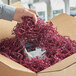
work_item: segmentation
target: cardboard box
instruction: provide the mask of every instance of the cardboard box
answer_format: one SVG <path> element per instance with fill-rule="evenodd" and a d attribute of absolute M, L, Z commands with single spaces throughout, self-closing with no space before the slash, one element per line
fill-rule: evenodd
<path fill-rule="evenodd" d="M 44 71 L 42 71 L 38 73 L 34 73 L 34 72 L 19 64 L 9 59 L 2 55 L 0 55 L 0 76 L 76 76 L 76 54 L 74 54 L 69 57 L 63 60 L 48 68 L 43 70 Z M 72 40 L 76 40 L 76 19 L 73 17 L 66 14 L 60 14 L 60 15 L 56 17 L 51 20 L 53 22 L 54 26 L 58 28 L 58 31 L 61 35 L 65 35 L 70 36 Z M 16 22 L 14 21 L 11 22 L 3 20 L 0 20 L 0 40 L 6 38 L 6 37 L 10 38 L 15 36 L 10 34 L 12 33 L 11 31 L 16 24 Z M 18 2 L 12 5 L 19 7 L 23 7 L 20 2 Z"/>

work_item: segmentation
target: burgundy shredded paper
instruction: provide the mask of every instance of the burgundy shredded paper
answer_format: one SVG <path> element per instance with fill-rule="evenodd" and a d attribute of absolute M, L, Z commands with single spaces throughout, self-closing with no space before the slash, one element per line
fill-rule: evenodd
<path fill-rule="evenodd" d="M 0 54 L 1 54 L 17 62 L 18 63 L 19 63 L 24 66 L 37 73 L 38 72 L 39 72 L 45 69 L 58 62 L 71 55 L 75 53 L 76 53 L 76 41 L 72 40 L 68 37 L 64 36 L 61 36 L 53 26 L 53 24 L 51 22 L 47 23 L 46 23 L 42 20 L 38 18 L 38 20 L 36 24 L 34 24 L 34 22 L 32 18 L 30 17 L 23 17 L 23 23 L 19 23 L 15 26 L 17 27 L 15 29 L 14 27 L 13 34 L 15 34 L 15 38 L 9 39 L 5 39 L 0 42 L 0 51 L 1 49 Z M 25 41 L 22 43 L 26 44 L 26 43 L 30 45 L 32 45 L 33 48 L 41 48 L 45 50 L 46 50 L 46 56 L 42 57 L 38 57 L 29 59 L 26 55 L 25 51 L 24 53 L 24 48 L 22 44 L 21 45 L 21 41 Z"/>

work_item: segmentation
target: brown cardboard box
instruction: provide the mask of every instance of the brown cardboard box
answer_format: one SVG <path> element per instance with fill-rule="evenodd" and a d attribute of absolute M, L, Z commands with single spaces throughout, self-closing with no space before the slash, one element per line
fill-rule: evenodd
<path fill-rule="evenodd" d="M 38 73 L 34 73 L 34 72 L 30 70 L 15 62 L 7 58 L 2 55 L 0 55 L 0 76 L 76 76 L 76 54 L 73 54 L 73 55 L 65 59 L 60 62 L 59 62 L 56 64 L 46 69 L 45 69 L 42 71 Z M 56 17 L 51 20 L 53 22 L 54 26 L 58 28 L 58 32 L 62 35 L 66 35 L 71 37 L 72 40 L 76 40 L 76 19 L 66 14 L 60 14 L 60 15 Z M 0 20 L 0 40 L 5 38 L 8 37 L 10 38 L 15 36 L 11 35 L 12 32 L 11 31 L 16 24 L 16 23 L 15 21 L 11 22 L 3 20 Z M 23 7 L 20 2 L 18 2 L 12 5 L 19 7 Z"/>

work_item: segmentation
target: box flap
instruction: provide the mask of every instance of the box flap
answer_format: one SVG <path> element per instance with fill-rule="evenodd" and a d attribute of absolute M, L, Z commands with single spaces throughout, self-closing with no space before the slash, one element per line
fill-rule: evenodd
<path fill-rule="evenodd" d="M 51 72 L 59 71 L 63 70 L 76 63 L 76 54 L 74 54 L 70 56 L 59 62 L 44 70 L 38 73 Z"/>
<path fill-rule="evenodd" d="M 65 69 L 64 70 L 51 72 L 40 73 L 39 72 L 37 76 L 76 76 L 76 64 L 74 64 Z"/>
<path fill-rule="evenodd" d="M 14 27 L 16 24 L 16 22 L 15 21 L 9 22 L 11 21 L 0 20 L 0 40 L 1 40 L 5 38 L 10 38 L 15 36 L 13 34 L 12 36 L 12 31 Z"/>
<path fill-rule="evenodd" d="M 15 21 L 9 21 L 0 19 L 0 40 L 6 38 L 10 38 L 15 36 L 13 34 L 12 36 L 12 31 L 14 27 L 15 25 L 16 27 L 17 22 Z M 24 6 L 19 2 L 16 3 L 12 4 L 12 6 L 19 7 L 19 8 Z"/>
<path fill-rule="evenodd" d="M 20 1 L 17 2 L 13 4 L 10 5 L 20 8 L 24 8 L 24 7 Z"/>
<path fill-rule="evenodd" d="M 59 15 L 52 19 L 51 20 L 55 27 L 57 27 L 57 29 L 60 34 L 64 36 L 71 36 L 69 37 L 73 40 L 76 40 L 76 18 L 73 17 L 63 13 Z"/>
<path fill-rule="evenodd" d="M 15 36 L 13 34 L 12 36 L 12 31 L 14 27 L 15 25 L 16 27 L 17 22 L 15 21 L 11 21 L 13 22 L 4 20 L 1 19 L 0 22 L 0 40 L 6 38 L 10 38 Z M 19 64 L 11 60 L 0 54 L 0 64 L 5 65 L 3 66 L 7 66 L 12 69 L 21 71 L 28 72 L 34 74 L 36 74 L 34 72 L 30 70 Z M 20 2 L 16 2 L 18 3 L 13 4 L 13 6 L 18 7 L 23 7 L 21 3 Z M 0 72 L 0 74 L 1 74 L 1 73 Z"/>
<path fill-rule="evenodd" d="M 20 70 L 13 69 L 4 64 L 5 63 L 0 62 L 0 76 L 38 76 L 34 73 L 28 72 Z"/>
<path fill-rule="evenodd" d="M 58 32 L 62 35 L 65 36 L 71 36 L 69 37 L 73 40 L 76 40 L 76 18 L 73 17 L 63 13 L 59 15 L 52 19 L 51 20 L 55 27 L 57 27 Z M 66 68 L 76 62 L 76 54 L 73 55 L 69 57 L 54 65 L 40 72 L 54 71 L 58 71 Z"/>
<path fill-rule="evenodd" d="M 9 59 L 6 57 L 0 54 L 0 63 L 2 63 L 10 68 L 17 70 L 24 71 L 25 72 L 34 73 L 34 72 L 28 69 L 21 65 L 10 59 Z"/>

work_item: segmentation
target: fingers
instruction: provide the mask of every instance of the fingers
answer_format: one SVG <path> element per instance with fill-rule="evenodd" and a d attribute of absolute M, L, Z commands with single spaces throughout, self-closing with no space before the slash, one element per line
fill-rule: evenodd
<path fill-rule="evenodd" d="M 35 10 L 29 9 L 28 8 L 29 11 L 34 13 L 34 14 L 38 15 L 38 14 Z"/>
<path fill-rule="evenodd" d="M 37 14 L 36 10 L 25 8 L 25 10 L 29 10 L 29 11 L 34 13 L 34 14 L 38 15 L 38 12 Z"/>
<path fill-rule="evenodd" d="M 29 10 L 25 10 L 27 11 L 24 11 L 24 16 L 29 16 L 33 18 L 36 25 L 37 20 L 36 13 L 35 11 L 31 12 Z M 33 12 L 34 12 L 34 13 L 33 14 Z"/>
<path fill-rule="evenodd" d="M 34 14 L 32 14 L 32 16 L 35 22 L 36 25 L 37 22 L 37 16 Z"/>
<path fill-rule="evenodd" d="M 37 12 L 35 10 L 24 8 L 16 8 L 16 11 L 14 15 L 13 20 L 14 20 L 21 23 L 23 22 L 22 19 L 23 16 L 29 16 L 33 18 L 35 24 L 37 21 Z"/>

